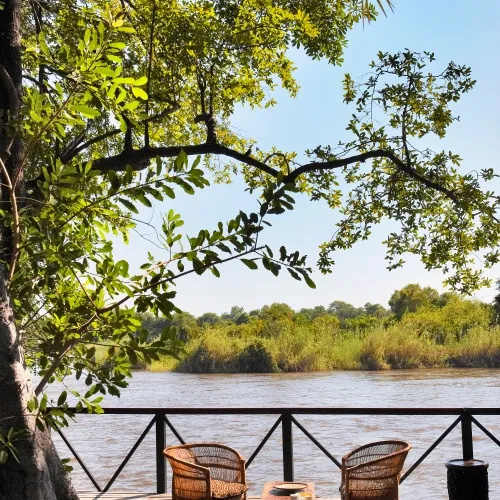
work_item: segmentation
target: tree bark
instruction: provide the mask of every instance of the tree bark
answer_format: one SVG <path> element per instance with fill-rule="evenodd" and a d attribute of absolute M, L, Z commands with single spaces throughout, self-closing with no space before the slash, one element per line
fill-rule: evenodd
<path fill-rule="evenodd" d="M 15 444 L 20 454 L 19 464 L 11 455 L 6 463 L 0 466 L 0 500 L 70 500 L 78 498 L 73 488 L 69 477 L 64 470 L 48 430 L 40 431 L 35 424 L 35 418 L 28 414 L 27 403 L 33 395 L 32 384 L 24 360 L 21 336 L 16 327 L 5 281 L 2 276 L 0 280 L 0 429 L 4 435 L 10 427 L 25 432 Z"/>
<path fill-rule="evenodd" d="M 0 500 L 72 500 L 78 498 L 69 477 L 65 472 L 54 446 L 49 430 L 39 431 L 36 426 L 35 418 L 28 414 L 27 403 L 34 395 L 29 372 L 25 363 L 21 335 L 16 327 L 8 279 L 8 267 L 13 251 L 11 226 L 0 222 L 0 431 L 4 436 L 10 428 L 24 432 L 15 443 L 19 456 L 19 464 L 11 455 L 5 464 L 0 465 Z M 21 11 L 21 0 L 6 0 L 0 12 L 0 64 L 9 76 L 0 81 L 0 156 L 11 179 L 16 176 L 21 180 L 19 188 L 22 192 L 22 172 L 18 175 L 23 154 L 22 143 L 18 136 L 10 133 L 8 120 L 20 102 L 22 79 L 20 21 Z M 7 210 L 11 207 L 5 179 L 2 178 L 0 197 L 3 209 Z"/>

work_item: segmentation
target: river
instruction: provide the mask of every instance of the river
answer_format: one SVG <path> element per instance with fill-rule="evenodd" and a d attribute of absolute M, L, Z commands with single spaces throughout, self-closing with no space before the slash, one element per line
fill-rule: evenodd
<path fill-rule="evenodd" d="M 102 406 L 143 407 L 216 407 L 225 406 L 262 407 L 277 406 L 383 407 L 496 407 L 500 399 L 500 371 L 488 369 L 439 369 L 366 372 L 342 372 L 286 374 L 197 375 L 168 373 L 135 372 L 128 389 L 124 390 L 121 398 L 107 398 Z M 403 439 L 414 445 L 406 461 L 406 470 L 457 417 L 403 416 L 300 416 L 296 417 L 333 455 L 341 456 L 358 445 L 382 439 Z M 150 420 L 151 416 L 81 416 L 64 432 L 101 485 L 107 482 Z M 211 441 L 224 443 L 238 449 L 247 459 L 278 417 L 266 416 L 174 416 L 169 418 L 186 442 Z M 435 500 L 447 498 L 445 460 L 462 456 L 459 425 L 401 485 L 401 499 Z M 294 428 L 295 480 L 306 479 L 315 481 L 317 494 L 326 497 L 337 496 L 341 472 L 298 429 Z M 154 428 L 143 442 L 112 488 L 140 492 L 152 492 L 156 489 L 155 475 Z M 251 494 L 258 494 L 265 480 L 282 479 L 281 432 L 278 428 L 250 467 L 247 476 Z M 474 426 L 474 456 L 489 462 L 490 498 L 500 498 L 500 449 Z M 79 491 L 92 491 L 92 485 L 73 458 L 73 481 Z M 495 435 L 500 437 L 500 417 L 479 417 L 479 421 Z M 69 457 L 69 451 L 57 436 L 56 443 L 62 457 Z M 167 430 L 167 444 L 177 444 L 173 435 Z"/>

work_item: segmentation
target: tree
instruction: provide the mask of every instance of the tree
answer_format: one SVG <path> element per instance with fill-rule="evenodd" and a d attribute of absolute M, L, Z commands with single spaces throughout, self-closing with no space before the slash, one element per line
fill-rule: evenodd
<path fill-rule="evenodd" d="M 357 308 L 351 304 L 343 301 L 334 301 L 329 305 L 328 310 L 329 313 L 335 316 L 342 321 L 344 321 L 347 319 L 354 318 L 360 315 L 364 312 L 362 308 Z"/>
<path fill-rule="evenodd" d="M 500 324 L 500 293 L 495 296 L 492 304 L 493 310 L 493 320 L 495 324 Z M 496 287 L 497 291 L 500 291 L 500 280 L 496 280 Z"/>
<path fill-rule="evenodd" d="M 324 316 L 328 314 L 328 312 L 325 307 L 320 305 L 321 306 L 316 306 L 313 308 L 302 308 L 299 312 L 298 314 L 305 318 L 309 321 L 311 321 L 319 317 Z"/>
<path fill-rule="evenodd" d="M 291 320 L 294 316 L 294 312 L 291 307 L 284 303 L 274 303 L 270 305 L 266 305 L 261 308 L 260 314 L 260 318 L 265 321 L 274 321 L 278 320 L 283 319 Z"/>
<path fill-rule="evenodd" d="M 437 305 L 440 307 L 444 307 L 445 306 L 451 302 L 456 302 L 461 300 L 461 296 L 454 292 L 443 292 L 439 297 Z"/>
<path fill-rule="evenodd" d="M 252 270 L 260 265 L 277 276 L 283 270 L 314 288 L 306 258 L 283 247 L 273 250 L 263 242 L 263 232 L 273 217 L 293 208 L 296 195 L 308 196 L 342 212 L 334 237 L 321 247 L 319 268 L 330 273 L 334 253 L 368 237 L 373 226 L 388 217 L 401 224 L 399 230 L 390 234 L 386 242 L 391 269 L 403 264 L 400 256 L 406 252 L 418 254 L 428 269 L 448 270 L 447 283 L 465 293 L 486 283 L 484 277 L 470 262 L 470 255 L 484 250 L 483 268 L 498 261 L 497 199 L 480 184 L 493 178 L 493 169 L 484 169 L 479 175 L 460 174 L 457 154 L 422 149 L 421 144 L 432 133 L 442 138 L 455 118 L 450 106 L 474 86 L 469 68 L 452 63 L 435 72 L 432 53 L 379 53 L 366 83 L 356 84 L 348 74 L 345 79 L 345 101 L 355 107 L 348 129 L 353 140 L 309 150 L 304 161 L 293 151 L 263 150 L 235 133 L 230 119 L 237 105 L 273 106 L 271 90 L 279 83 L 294 97 L 298 90 L 287 49 L 300 46 L 311 58 L 322 58 L 335 65 L 341 61 L 348 31 L 362 19 L 375 18 L 375 8 L 366 1 L 332 2 L 191 1 L 172 4 L 152 1 L 28 2 L 5 0 L 0 5 L 0 172 L 1 176 L 0 281 L 0 497 L 13 500 L 70 499 L 77 498 L 53 446 L 48 428 L 64 425 L 72 414 L 63 391 L 52 409 L 43 389 L 72 372 L 85 380 L 89 390 L 76 396 L 78 410 L 99 411 L 100 394 L 117 394 L 126 384 L 130 364 L 177 352 L 179 344 L 173 331 L 166 328 L 160 337 L 151 341 L 135 315 L 146 311 L 169 318 L 180 310 L 174 304 L 176 283 L 187 274 L 211 272 L 218 277 L 221 264 L 237 259 Z M 114 260 L 111 233 L 125 240 L 143 228 L 138 206 L 145 210 L 184 191 L 189 195 L 207 187 L 212 179 L 226 181 L 236 170 L 256 197 L 256 212 L 239 212 L 214 227 L 190 236 L 181 235 L 182 217 L 170 210 L 158 231 L 161 256 L 149 255 L 138 273 L 132 273 L 127 262 Z M 42 379 L 35 389 L 31 386 L 28 369 L 36 360 L 24 355 L 24 344 L 32 347 Z M 107 366 L 96 366 L 94 356 L 96 345 L 109 346 Z M 338 187 L 338 176 L 348 184 L 345 197 Z M 221 167 L 215 157 L 223 157 L 229 162 Z"/>
<path fill-rule="evenodd" d="M 365 314 L 369 316 L 373 316 L 380 319 L 391 314 L 380 304 L 372 304 L 368 302 L 364 306 L 364 310 Z"/>
<path fill-rule="evenodd" d="M 439 292 L 431 287 L 422 288 L 419 284 L 408 284 L 400 290 L 396 290 L 392 295 L 389 301 L 390 308 L 397 318 L 401 318 L 406 312 L 414 312 L 423 307 L 427 307 L 431 305 L 438 305 L 440 300 Z"/>
<path fill-rule="evenodd" d="M 179 338 L 184 342 L 186 342 L 199 334 L 200 330 L 197 320 L 193 315 L 186 312 L 181 312 L 183 313 L 178 313 L 172 316 L 172 318 L 169 323 L 169 326 L 173 327 L 176 331 Z"/>
<path fill-rule="evenodd" d="M 212 326 L 220 322 L 221 318 L 215 313 L 208 312 L 206 313 L 205 313 L 197 319 L 198 325 L 202 326 L 206 326 L 207 325 Z"/>
<path fill-rule="evenodd" d="M 141 328 L 148 330 L 148 335 L 150 339 L 161 335 L 162 331 L 170 322 L 170 320 L 163 317 L 158 317 L 150 313 L 142 313 L 139 319 L 141 323 Z"/>
<path fill-rule="evenodd" d="M 242 324 L 248 322 L 248 316 L 245 311 L 243 307 L 237 306 L 233 306 L 229 313 L 222 314 L 222 319 L 228 320 L 236 324 Z"/>

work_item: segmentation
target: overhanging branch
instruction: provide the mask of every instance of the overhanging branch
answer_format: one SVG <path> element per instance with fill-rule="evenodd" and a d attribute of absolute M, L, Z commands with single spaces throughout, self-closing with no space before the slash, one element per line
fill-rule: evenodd
<path fill-rule="evenodd" d="M 400 171 L 405 173 L 410 177 L 420 182 L 428 187 L 444 194 L 458 206 L 460 203 L 455 193 L 451 190 L 446 188 L 438 183 L 432 181 L 420 174 L 413 168 L 405 163 L 393 152 L 389 150 L 379 149 L 344 158 L 337 159 L 325 162 L 314 162 L 300 166 L 289 175 L 284 178 L 284 182 L 293 182 L 301 175 L 312 172 L 324 170 L 331 170 L 348 166 L 357 163 L 362 163 L 370 159 L 381 158 L 385 158 L 391 161 Z"/>
<path fill-rule="evenodd" d="M 183 151 L 189 156 L 212 154 L 230 157 L 247 165 L 252 166 L 276 178 L 279 172 L 263 162 L 235 150 L 219 144 L 209 143 L 204 144 L 183 146 L 152 147 L 136 150 L 124 151 L 118 155 L 96 160 L 92 163 L 94 168 L 104 173 L 110 171 L 125 171 L 127 164 L 135 171 L 139 171 L 148 167 L 150 160 L 157 157 L 166 158 L 175 158 Z"/>
<path fill-rule="evenodd" d="M 98 159 L 93 161 L 93 168 L 103 173 L 111 171 L 122 172 L 129 166 L 135 171 L 140 171 L 145 169 L 150 165 L 150 161 L 155 158 L 175 158 L 183 151 L 187 156 L 208 155 L 208 154 L 226 156 L 277 178 L 281 171 L 270 166 L 264 161 L 257 159 L 246 153 L 242 153 L 226 146 L 216 143 L 205 143 L 196 145 L 148 147 L 127 150 L 117 155 Z M 425 177 L 403 161 L 392 150 L 378 149 L 351 156 L 322 162 L 313 162 L 302 165 L 283 177 L 283 183 L 294 183 L 299 176 L 309 173 L 341 168 L 358 163 L 363 163 L 371 159 L 384 158 L 392 162 L 397 169 L 417 181 L 434 190 L 442 193 L 457 205 L 461 204 L 455 192 Z M 101 140 L 106 136 L 114 135 L 118 131 L 110 131 L 96 139 Z M 79 147 L 78 151 L 96 141 L 92 139 L 84 145 Z M 37 178 L 28 183 L 29 187 L 36 184 Z"/>
<path fill-rule="evenodd" d="M 112 171 L 122 171 L 129 165 L 137 171 L 147 168 L 150 160 L 157 157 L 168 158 L 177 157 L 182 149 L 188 156 L 197 155 L 212 154 L 226 156 L 258 169 L 274 177 L 278 177 L 279 171 L 271 167 L 264 162 L 225 146 L 219 144 L 206 143 L 198 145 L 162 147 L 157 147 L 126 151 L 118 155 L 94 161 L 93 167 L 103 172 Z M 358 163 L 362 163 L 374 158 L 385 158 L 391 161 L 400 171 L 405 173 L 413 179 L 436 191 L 441 192 L 456 204 L 460 204 L 455 193 L 436 182 L 432 181 L 420 174 L 416 170 L 405 163 L 393 152 L 389 150 L 379 149 L 344 158 L 323 162 L 312 162 L 299 167 L 283 178 L 285 183 L 293 183 L 301 175 L 312 172 L 337 169 Z"/>

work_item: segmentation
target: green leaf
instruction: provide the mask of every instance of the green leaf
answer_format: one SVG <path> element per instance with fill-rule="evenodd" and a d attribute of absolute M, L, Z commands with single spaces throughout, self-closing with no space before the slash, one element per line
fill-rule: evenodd
<path fill-rule="evenodd" d="M 44 120 L 43 119 L 43 118 L 33 110 L 30 110 L 29 115 L 30 113 L 31 119 L 32 117 L 34 121 L 38 123 Z"/>
<path fill-rule="evenodd" d="M 67 397 L 67 392 L 65 391 L 63 391 L 59 397 L 57 403 L 58 406 L 62 406 L 66 401 Z"/>
<path fill-rule="evenodd" d="M 134 78 L 128 77 L 118 77 L 113 79 L 113 82 L 119 84 L 130 84 L 130 85 L 134 84 L 135 80 Z"/>
<path fill-rule="evenodd" d="M 40 50 L 47 56 L 50 56 L 50 51 L 48 46 L 46 42 L 45 33 L 41 31 L 38 36 L 38 42 Z"/>
<path fill-rule="evenodd" d="M 120 64 L 122 63 L 122 58 L 118 56 L 111 54 L 107 54 L 106 56 L 109 61 Z M 114 74 L 113 76 L 115 76 Z"/>
<path fill-rule="evenodd" d="M 117 30 L 123 32 L 132 34 L 135 33 L 135 29 L 131 27 L 122 26 L 124 27 L 117 28 Z"/>
<path fill-rule="evenodd" d="M 304 280 L 310 288 L 315 289 L 316 287 L 316 285 L 312 280 L 307 274 L 303 274 Z"/>
<path fill-rule="evenodd" d="M 140 101 L 132 101 L 130 102 L 129 102 L 123 106 L 123 109 L 126 110 L 133 111 L 139 107 L 140 103 Z M 117 102 L 118 104 L 118 100 L 117 98 Z"/>
<path fill-rule="evenodd" d="M 142 194 L 137 195 L 137 199 L 144 205 L 147 207 L 152 207 L 152 203 L 151 202 L 146 196 L 141 193 Z"/>
<path fill-rule="evenodd" d="M 140 88 L 136 87 L 132 87 L 132 92 L 134 96 L 143 100 L 148 100 L 148 96 L 146 92 Z"/>
<path fill-rule="evenodd" d="M 184 166 L 187 166 L 188 162 L 188 158 L 184 150 L 181 150 L 175 160 L 175 166 L 177 170 L 181 170 Z"/>
<path fill-rule="evenodd" d="M 141 86 L 145 85 L 148 81 L 148 78 L 145 76 L 143 76 L 138 79 L 137 78 L 133 84 L 135 86 Z"/>
<path fill-rule="evenodd" d="M 87 46 L 89 44 L 91 37 L 91 30 L 88 28 L 87 28 L 84 35 L 84 42 Z"/>
<path fill-rule="evenodd" d="M 241 258 L 240 261 L 245 264 L 248 268 L 254 270 L 258 269 L 258 266 L 254 260 L 247 259 Z"/>
<path fill-rule="evenodd" d="M 105 76 L 114 77 L 115 75 L 115 71 L 109 67 L 107 66 L 103 66 L 99 67 L 96 67 L 94 71 L 99 74 Z"/>
<path fill-rule="evenodd" d="M 100 111 L 94 108 L 88 107 L 90 106 L 80 105 L 76 105 L 75 104 L 74 109 L 79 112 L 83 115 L 88 118 L 95 118 L 101 115 Z"/>
<path fill-rule="evenodd" d="M 138 210 L 133 203 L 126 199 L 121 197 L 117 199 L 129 210 L 134 213 L 138 214 Z"/>

